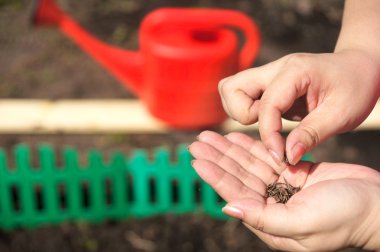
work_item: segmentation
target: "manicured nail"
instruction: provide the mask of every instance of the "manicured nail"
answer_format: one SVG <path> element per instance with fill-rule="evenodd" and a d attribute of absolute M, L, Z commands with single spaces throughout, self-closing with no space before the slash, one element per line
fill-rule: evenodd
<path fill-rule="evenodd" d="M 272 157 L 277 164 L 280 165 L 281 165 L 281 164 L 283 160 L 276 152 L 270 149 L 269 148 L 269 152 Z"/>
<path fill-rule="evenodd" d="M 292 147 L 291 152 L 291 156 L 289 160 L 289 162 L 293 165 L 297 164 L 301 159 L 304 154 L 305 154 L 306 150 L 305 146 L 302 143 L 298 142 Z"/>
<path fill-rule="evenodd" d="M 242 210 L 235 207 L 229 206 L 228 205 L 226 206 L 222 209 L 223 213 L 233 218 L 239 219 L 243 219 L 244 218 L 244 214 Z"/>

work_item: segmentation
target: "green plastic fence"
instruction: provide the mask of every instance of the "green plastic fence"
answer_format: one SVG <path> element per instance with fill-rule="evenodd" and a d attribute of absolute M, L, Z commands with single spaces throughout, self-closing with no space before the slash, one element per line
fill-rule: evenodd
<path fill-rule="evenodd" d="M 223 203 L 215 192 L 197 176 L 190 164 L 191 156 L 185 146 L 178 148 L 175 162 L 171 160 L 169 151 L 162 149 L 155 150 L 153 160 L 149 160 L 147 153 L 143 150 L 137 151 L 129 158 L 120 153 L 113 153 L 107 163 L 98 151 L 89 151 L 87 165 L 80 165 L 77 150 L 68 148 L 63 151 L 63 167 L 57 167 L 55 154 L 52 148 L 48 146 L 39 146 L 38 152 L 39 167 L 32 167 L 30 162 L 31 150 L 25 145 L 18 145 L 14 151 L 15 165 L 18 169 L 12 169 L 8 166 L 5 153 L 0 150 L 0 228 L 11 229 L 17 227 L 33 227 L 43 224 L 53 224 L 68 220 L 84 220 L 94 222 L 110 219 L 124 219 L 132 217 L 145 217 L 165 213 L 181 214 L 192 212 L 202 212 L 215 217 L 223 217 L 221 207 Z"/>
<path fill-rule="evenodd" d="M 146 151 L 140 150 L 128 157 L 118 152 L 113 153 L 107 162 L 97 150 L 89 151 L 86 165 L 80 165 L 78 153 L 75 149 L 68 148 L 62 151 L 62 166 L 57 166 L 55 151 L 49 145 L 39 146 L 37 157 L 39 164 L 36 168 L 31 165 L 31 149 L 26 145 L 18 145 L 14 150 L 15 169 L 9 167 L 4 151 L 0 151 L 0 228 L 7 229 L 12 229 L 16 227 L 34 227 L 44 224 L 53 224 L 71 220 L 83 220 L 93 222 L 98 222 L 108 219 L 114 219 L 141 218 L 161 214 L 205 213 L 215 218 L 225 218 L 220 208 L 225 204 L 211 187 L 200 179 L 191 166 L 191 156 L 185 146 L 179 146 L 173 162 L 167 149 L 157 149 L 154 153 L 154 157 L 150 160 Z"/>

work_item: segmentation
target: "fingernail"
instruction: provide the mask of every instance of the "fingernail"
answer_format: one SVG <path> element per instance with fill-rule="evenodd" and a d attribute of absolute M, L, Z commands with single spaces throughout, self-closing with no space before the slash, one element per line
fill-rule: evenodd
<path fill-rule="evenodd" d="M 244 218 L 244 214 L 242 210 L 238 208 L 230 206 L 229 207 L 228 205 L 223 208 L 222 209 L 223 213 L 233 218 L 239 219 L 243 219 Z"/>
<path fill-rule="evenodd" d="M 193 165 L 195 161 L 196 160 L 191 160 L 191 166 L 195 166 Z"/>
<path fill-rule="evenodd" d="M 280 165 L 281 165 L 282 161 L 282 160 L 278 154 L 274 151 L 270 149 L 269 148 L 269 152 L 272 157 L 277 164 Z"/>
<path fill-rule="evenodd" d="M 294 165 L 298 163 L 298 160 L 299 162 L 304 154 L 305 154 L 306 150 L 305 146 L 302 143 L 298 142 L 292 147 L 291 152 L 291 157 L 289 157 L 289 160 L 290 164 Z"/>

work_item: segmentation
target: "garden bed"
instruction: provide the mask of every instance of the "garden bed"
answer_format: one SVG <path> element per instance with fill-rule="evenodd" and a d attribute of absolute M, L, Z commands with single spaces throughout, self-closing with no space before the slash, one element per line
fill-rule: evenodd
<path fill-rule="evenodd" d="M 69 12 L 85 27 L 101 39 L 125 48 L 134 49 L 138 47 L 137 28 L 142 18 L 147 12 L 160 6 L 169 6 L 173 5 L 232 8 L 241 10 L 254 17 L 261 29 L 263 37 L 263 45 L 255 65 L 261 65 L 293 52 L 324 52 L 332 51 L 339 31 L 342 8 L 342 1 L 321 1 L 239 0 L 235 1 L 225 0 L 189 0 L 183 1 L 165 0 L 147 1 L 131 0 L 117 1 L 85 0 L 81 1 L 61 0 L 61 4 Z M 110 75 L 57 31 L 50 29 L 33 29 L 28 22 L 31 6 L 25 5 L 23 1 L 6 1 L 0 1 L 0 98 L 74 99 L 135 98 L 132 94 L 124 88 Z M 111 221 L 97 224 L 81 223 L 66 223 L 49 227 L 16 230 L 0 233 L 0 251 L 173 251 L 271 251 L 236 220 L 218 220 L 199 214 L 186 215 L 168 215 L 139 219 L 131 219 L 123 221 Z M 75 147 L 83 155 L 88 149 L 96 148 L 106 155 L 116 150 L 128 154 L 139 148 L 149 151 L 162 146 L 175 150 L 180 144 L 192 142 L 199 132 L 172 131 L 166 134 L 108 134 L 94 135 L 42 134 L 4 135 L 0 136 L 0 146 L 9 152 L 17 143 L 26 143 L 34 148 L 41 143 L 50 143 L 57 151 L 67 146 Z M 375 168 L 380 168 L 380 155 L 378 155 L 379 131 L 349 133 L 334 137 L 325 142 L 311 152 L 316 161 L 345 162 L 364 164 Z M 258 138 L 258 132 L 252 131 L 247 133 Z"/>

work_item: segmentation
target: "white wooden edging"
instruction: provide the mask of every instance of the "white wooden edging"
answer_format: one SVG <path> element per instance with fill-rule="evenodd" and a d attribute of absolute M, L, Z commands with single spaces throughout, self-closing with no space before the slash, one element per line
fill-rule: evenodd
<path fill-rule="evenodd" d="M 72 134 L 81 133 L 87 134 L 102 133 L 164 133 L 172 130 L 163 123 L 151 116 L 145 107 L 140 101 L 132 99 L 128 100 L 102 100 L 98 99 L 94 100 L 54 100 L 4 99 L 0 99 L 0 133 L 4 134 L 11 133 L 74 133 Z M 376 130 L 380 129 L 380 105 L 379 101 L 371 114 L 361 126 L 357 130 Z M 221 126 L 221 130 L 225 132 L 240 131 L 258 130 L 257 124 L 248 126 L 244 126 L 232 120 L 228 119 Z M 295 127 L 296 123 L 285 120 L 283 120 L 283 127 L 284 131 L 288 131 Z"/>

